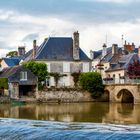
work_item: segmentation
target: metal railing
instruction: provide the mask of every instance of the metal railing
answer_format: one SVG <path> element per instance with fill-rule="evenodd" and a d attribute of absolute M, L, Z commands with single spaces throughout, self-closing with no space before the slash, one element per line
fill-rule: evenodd
<path fill-rule="evenodd" d="M 121 85 L 126 84 L 140 84 L 140 79 L 133 79 L 127 78 L 123 79 L 115 78 L 114 80 L 110 80 L 106 81 L 108 80 L 104 81 L 103 79 L 103 84 L 105 85 L 118 84 L 123 84 Z"/>

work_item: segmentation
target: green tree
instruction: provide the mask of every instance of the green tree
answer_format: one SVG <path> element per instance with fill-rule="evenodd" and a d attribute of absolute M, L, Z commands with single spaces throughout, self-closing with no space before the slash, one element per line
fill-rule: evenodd
<path fill-rule="evenodd" d="M 97 98 L 97 97 L 101 96 L 101 95 L 103 92 L 104 87 L 102 83 L 102 79 L 100 74 L 96 72 L 89 72 L 87 73 L 82 73 L 79 78 L 79 80 L 81 87 L 85 90 L 86 90 L 91 93 L 93 98 Z"/>
<path fill-rule="evenodd" d="M 6 56 L 7 57 L 13 57 L 18 56 L 18 52 L 16 51 L 11 51 L 7 53 Z"/>
<path fill-rule="evenodd" d="M 41 63 L 33 61 L 31 61 L 23 63 L 23 66 L 31 70 L 38 78 L 38 83 L 39 89 L 40 89 L 44 88 L 42 86 L 42 82 L 44 82 L 45 81 L 48 74 L 47 67 L 48 66 L 44 63 Z"/>
<path fill-rule="evenodd" d="M 55 72 L 53 72 L 49 74 L 50 76 L 54 77 L 55 85 L 57 88 L 58 84 L 58 83 L 61 77 L 68 76 L 66 74 L 62 74 Z"/>

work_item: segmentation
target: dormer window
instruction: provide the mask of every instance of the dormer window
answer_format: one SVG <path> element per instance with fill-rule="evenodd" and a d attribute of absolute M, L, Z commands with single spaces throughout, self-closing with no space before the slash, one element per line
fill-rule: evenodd
<path fill-rule="evenodd" d="M 25 72 L 21 71 L 23 72 L 20 72 L 20 80 L 23 81 L 27 80 L 27 72 L 24 71 Z"/>

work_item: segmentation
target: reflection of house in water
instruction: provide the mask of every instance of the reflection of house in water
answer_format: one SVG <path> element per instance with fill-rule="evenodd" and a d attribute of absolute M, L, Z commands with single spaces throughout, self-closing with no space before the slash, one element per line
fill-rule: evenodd
<path fill-rule="evenodd" d="M 140 123 L 139 113 L 140 115 L 139 107 L 140 107 L 139 105 L 127 104 L 110 104 L 109 108 L 109 112 L 104 116 L 103 121 L 103 122 L 108 123 L 112 123 L 131 124 Z"/>
<path fill-rule="evenodd" d="M 74 103 L 76 104 L 47 104 L 36 105 L 34 104 L 30 104 L 23 106 L 15 106 L 11 107 L 10 105 L 6 105 L 2 104 L 0 110 L 0 117 L 13 118 L 20 118 L 38 120 L 60 121 L 69 122 L 86 122 L 105 123 L 122 123 L 122 124 L 126 123 L 131 124 L 140 124 L 140 119 L 139 115 L 140 113 L 140 109 L 139 111 L 140 106 L 139 104 L 135 105 L 131 104 L 117 104 L 97 103 L 88 103 L 80 104 Z"/>
<path fill-rule="evenodd" d="M 89 103 L 79 104 L 81 103 L 75 103 L 73 104 L 43 104 L 39 105 L 33 104 L 29 104 L 25 106 L 8 107 L 4 107 L 4 108 L 2 111 L 0 108 L 0 112 L 8 112 L 7 115 L 2 113 L 0 113 L 0 117 L 5 117 L 20 118 L 38 120 L 44 120 L 55 121 L 74 122 L 100 122 L 101 124 L 103 116 L 105 116 L 108 112 L 108 104 Z"/>

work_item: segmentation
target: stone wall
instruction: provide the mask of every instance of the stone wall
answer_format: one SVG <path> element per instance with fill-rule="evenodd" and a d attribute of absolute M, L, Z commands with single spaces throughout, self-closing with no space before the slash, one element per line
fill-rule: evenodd
<path fill-rule="evenodd" d="M 37 100 L 40 102 L 59 102 L 57 103 L 62 102 L 86 102 L 93 101 L 93 100 L 90 95 L 90 93 L 80 90 L 79 91 L 77 90 L 69 90 L 71 91 L 65 90 L 60 90 L 56 89 L 58 90 L 43 91 L 39 91 L 37 96 Z"/>
<path fill-rule="evenodd" d="M 0 104 L 6 103 L 10 103 L 10 97 L 6 96 L 0 96 Z"/>

